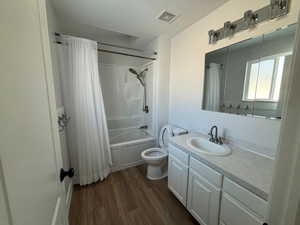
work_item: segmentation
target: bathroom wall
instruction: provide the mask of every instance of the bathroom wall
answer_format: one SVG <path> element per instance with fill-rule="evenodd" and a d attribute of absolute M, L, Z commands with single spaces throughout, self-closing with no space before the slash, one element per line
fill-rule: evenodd
<path fill-rule="evenodd" d="M 295 0 L 291 0 L 291 10 L 289 14 L 283 18 L 270 21 L 260 24 L 256 28 L 238 33 L 234 37 L 225 39 L 213 45 L 208 45 L 208 31 L 222 27 L 225 21 L 233 21 L 242 17 L 244 12 L 250 9 L 255 10 L 269 4 L 270 0 L 257 0 L 249 1 L 231 0 L 223 5 L 207 16 L 186 29 L 172 38 L 171 43 L 170 89 L 170 96 L 169 119 L 170 123 L 184 127 L 191 130 L 198 130 L 206 133 L 212 125 L 217 124 L 222 130 L 221 134 L 228 138 L 233 139 L 243 144 L 252 150 L 273 157 L 275 156 L 279 133 L 280 125 L 280 121 L 276 120 L 270 120 L 259 118 L 253 118 L 227 114 L 202 111 L 201 107 L 203 95 L 204 67 L 205 53 L 217 49 L 221 48 L 246 39 L 270 32 L 279 27 L 296 22 L 300 6 L 300 1 Z"/>
<path fill-rule="evenodd" d="M 143 122 L 142 102 L 143 91 L 142 87 L 139 82 L 134 76 L 130 74 L 129 70 L 130 66 L 123 65 L 101 64 L 100 67 L 100 75 L 103 95 L 106 113 L 108 124 L 108 129 L 115 129 L 140 126 Z M 134 66 L 133 68 L 137 70 Z"/>
<path fill-rule="evenodd" d="M 169 81 L 170 77 L 169 73 L 170 69 L 170 59 L 171 41 L 169 36 L 161 35 L 148 44 L 147 49 L 152 50 L 158 52 L 157 59 L 154 64 L 154 72 L 157 76 L 156 84 L 157 92 L 157 119 L 158 123 L 157 131 L 159 132 L 160 129 L 169 122 Z"/>
<path fill-rule="evenodd" d="M 100 77 L 104 102 L 109 129 L 116 129 L 132 127 L 138 127 L 146 124 L 149 128 L 149 132 L 152 132 L 153 93 L 153 70 L 152 65 L 149 61 L 141 60 L 137 58 L 103 53 L 99 53 L 99 67 Z M 129 68 L 132 68 L 138 71 L 148 68 L 145 79 L 147 88 L 147 104 L 150 110 L 148 114 L 146 114 L 142 111 L 143 105 L 143 94 L 144 90 L 140 82 L 136 79 L 135 75 L 129 72 Z"/>

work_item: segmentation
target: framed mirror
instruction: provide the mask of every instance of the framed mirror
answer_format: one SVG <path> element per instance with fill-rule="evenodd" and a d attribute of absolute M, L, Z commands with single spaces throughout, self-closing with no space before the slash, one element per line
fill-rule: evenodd
<path fill-rule="evenodd" d="M 205 73 L 203 105 L 202 106 L 204 110 L 234 114 L 246 116 L 255 116 L 273 119 L 280 119 L 281 115 L 283 100 L 286 93 L 286 88 L 293 50 L 296 25 L 294 24 L 283 28 L 279 29 L 271 33 L 263 35 L 240 42 L 230 46 L 207 53 L 205 57 Z"/>

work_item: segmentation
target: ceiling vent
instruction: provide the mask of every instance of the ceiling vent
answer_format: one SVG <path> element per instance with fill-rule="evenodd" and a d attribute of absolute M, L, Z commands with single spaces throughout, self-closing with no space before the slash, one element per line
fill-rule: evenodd
<path fill-rule="evenodd" d="M 170 23 L 174 22 L 177 18 L 178 16 L 165 10 L 157 17 L 157 18 L 162 21 L 169 23 Z"/>

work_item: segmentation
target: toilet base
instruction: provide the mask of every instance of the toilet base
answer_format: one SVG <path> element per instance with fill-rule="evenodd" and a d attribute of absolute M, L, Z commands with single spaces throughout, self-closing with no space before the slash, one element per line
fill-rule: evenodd
<path fill-rule="evenodd" d="M 167 170 L 166 166 L 158 166 L 148 165 L 147 168 L 147 178 L 151 180 L 157 180 L 162 179 L 166 177 L 167 177 Z"/>

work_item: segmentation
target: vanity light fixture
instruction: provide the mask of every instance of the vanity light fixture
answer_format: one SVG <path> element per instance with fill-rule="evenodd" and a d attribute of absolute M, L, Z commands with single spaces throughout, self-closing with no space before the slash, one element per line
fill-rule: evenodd
<path fill-rule="evenodd" d="M 217 30 L 211 30 L 208 32 L 209 38 L 209 44 L 213 44 L 220 40 L 221 40 L 234 35 L 235 33 L 255 27 L 257 23 L 258 24 L 265 21 L 281 17 L 289 13 L 289 6 L 290 0 L 270 0 L 270 4 L 262 8 L 255 11 L 249 10 L 245 12 L 243 17 L 233 22 L 228 21 L 224 23 L 223 27 Z"/>
<path fill-rule="evenodd" d="M 250 29 L 250 27 L 254 27 L 257 24 L 258 20 L 258 14 L 253 12 L 252 10 L 249 10 L 245 12 L 244 15 L 244 21 L 247 25 Z"/>
<path fill-rule="evenodd" d="M 237 28 L 236 24 L 234 24 L 229 21 L 228 21 L 224 23 L 224 32 L 226 36 L 232 36 L 235 32 L 236 26 Z"/>
<path fill-rule="evenodd" d="M 219 35 L 220 35 L 217 31 L 211 30 L 209 32 L 209 43 L 214 43 L 218 41 L 219 39 Z"/>

